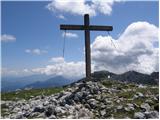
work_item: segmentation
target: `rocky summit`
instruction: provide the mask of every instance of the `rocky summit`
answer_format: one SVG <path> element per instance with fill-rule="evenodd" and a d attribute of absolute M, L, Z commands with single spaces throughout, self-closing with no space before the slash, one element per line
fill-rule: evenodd
<path fill-rule="evenodd" d="M 158 86 L 145 85 L 141 85 L 130 83 L 121 82 L 119 81 L 103 80 L 97 81 L 99 80 L 85 81 L 81 80 L 81 81 L 75 83 L 64 88 L 62 91 L 55 94 L 48 95 L 42 94 L 37 96 L 33 96 L 28 99 L 5 100 L 4 101 L 2 97 L 1 106 L 2 114 L 2 118 L 20 119 L 31 118 L 45 118 L 52 119 L 69 118 L 74 119 L 93 118 L 107 118 L 134 118 L 138 119 L 159 118 L 159 95 Z"/>

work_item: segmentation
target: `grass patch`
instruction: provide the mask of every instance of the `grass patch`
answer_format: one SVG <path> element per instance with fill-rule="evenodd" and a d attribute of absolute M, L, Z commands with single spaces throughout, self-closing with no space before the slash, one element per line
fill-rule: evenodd
<path fill-rule="evenodd" d="M 1 104 L 1 116 L 5 116 L 10 114 L 8 112 L 7 110 L 8 108 L 9 107 L 4 104 Z"/>
<path fill-rule="evenodd" d="M 27 100 L 34 96 L 35 97 L 40 95 L 44 95 L 46 96 L 60 92 L 65 89 L 61 87 L 57 88 L 50 88 L 38 89 L 24 90 L 16 92 L 12 92 L 4 93 L 1 94 L 1 100 L 7 101 L 8 100 L 12 100 L 14 101 L 19 99 L 23 99 Z"/>
<path fill-rule="evenodd" d="M 122 92 L 117 94 L 118 97 L 121 98 L 119 97 L 128 98 L 126 99 L 132 98 L 135 94 L 135 92 L 131 91 L 133 92 L 127 91 L 129 92 Z"/>
<path fill-rule="evenodd" d="M 104 86 L 108 88 L 108 87 L 112 87 L 113 83 L 112 81 L 106 80 L 107 81 L 103 81 L 102 83 Z"/>

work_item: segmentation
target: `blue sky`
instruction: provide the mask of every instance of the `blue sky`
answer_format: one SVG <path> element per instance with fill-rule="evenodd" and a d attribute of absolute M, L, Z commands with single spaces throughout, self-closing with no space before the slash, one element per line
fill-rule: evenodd
<path fill-rule="evenodd" d="M 83 15 L 74 14 L 67 12 L 57 11 L 55 12 L 50 10 L 46 7 L 51 1 L 43 2 L 18 2 L 2 2 L 2 35 L 6 34 L 14 36 L 15 40 L 10 42 L 10 41 L 6 42 L 2 41 L 2 68 L 12 69 L 16 70 L 37 68 L 41 67 L 45 67 L 46 65 L 50 64 L 50 59 L 54 57 L 62 57 L 62 50 L 63 40 L 62 35 L 63 31 L 60 31 L 59 26 L 61 24 L 83 24 Z M 112 25 L 114 30 L 110 33 L 113 39 L 118 39 L 128 26 L 133 23 L 139 21 L 145 21 L 158 27 L 158 2 L 138 2 L 117 2 L 113 4 L 112 8 L 112 12 L 108 15 L 97 12 L 96 16 L 90 17 L 90 24 L 103 25 Z M 84 31 L 66 31 L 77 34 L 78 37 L 67 37 L 66 40 L 65 61 L 68 62 L 75 61 L 73 62 L 84 61 Z M 95 31 L 97 32 L 91 32 L 91 43 L 93 43 L 97 36 L 101 35 L 108 36 L 107 32 L 102 32 Z M 30 51 L 36 49 L 42 50 L 40 54 L 35 54 Z M 56 16 L 62 13 L 65 18 L 60 18 Z M 30 52 L 26 52 L 27 49 Z"/>

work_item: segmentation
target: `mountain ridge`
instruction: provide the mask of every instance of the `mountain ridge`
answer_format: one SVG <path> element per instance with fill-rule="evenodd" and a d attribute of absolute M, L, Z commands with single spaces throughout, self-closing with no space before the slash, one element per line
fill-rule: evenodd
<path fill-rule="evenodd" d="M 140 84 L 149 84 L 153 85 L 158 84 L 159 78 L 159 72 L 154 72 L 150 74 L 138 73 L 140 72 L 132 71 L 128 71 L 124 73 L 120 74 L 116 74 L 108 71 L 96 71 L 98 72 L 94 72 L 92 75 L 92 77 L 96 78 L 100 78 L 102 79 L 107 78 L 111 80 L 116 80 L 124 82 L 128 82 Z"/>
<path fill-rule="evenodd" d="M 25 79 L 22 78 L 22 80 L 20 79 L 16 80 L 18 81 L 8 82 L 8 83 L 2 79 L 2 92 L 8 90 L 13 91 L 17 89 L 34 88 L 54 87 L 58 87 L 63 86 L 74 83 L 77 81 L 80 81 L 86 78 L 79 79 L 81 80 L 72 80 L 64 78 L 61 76 L 42 76 L 35 76 L 34 79 L 27 79 L 27 77 L 24 77 Z M 158 84 L 159 80 L 159 72 L 154 72 L 149 75 L 150 74 L 145 74 L 134 71 L 129 71 L 121 74 L 117 74 L 107 71 L 94 71 L 96 72 L 92 73 L 92 77 L 95 79 L 99 79 L 99 80 L 103 79 L 116 80 L 126 82 L 131 82 L 139 84 L 149 84 L 154 85 Z"/>

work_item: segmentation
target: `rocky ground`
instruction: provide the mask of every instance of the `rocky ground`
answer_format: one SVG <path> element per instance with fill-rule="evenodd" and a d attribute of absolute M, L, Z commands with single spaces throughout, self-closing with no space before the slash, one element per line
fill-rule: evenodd
<path fill-rule="evenodd" d="M 23 118 L 48 118 L 52 119 L 57 118 L 68 118 L 77 119 L 82 118 L 80 119 L 87 118 L 138 118 L 142 119 L 155 118 L 159 118 L 159 93 L 158 86 L 149 86 L 125 83 L 121 82 L 104 80 L 98 81 L 94 80 L 92 81 L 87 81 L 85 82 L 81 81 L 67 87 L 66 89 L 59 93 L 50 95 L 49 96 L 41 95 L 31 98 L 28 100 L 23 99 L 15 101 L 1 101 L 2 113 L 2 118 L 14 118 L 18 119 Z"/>

